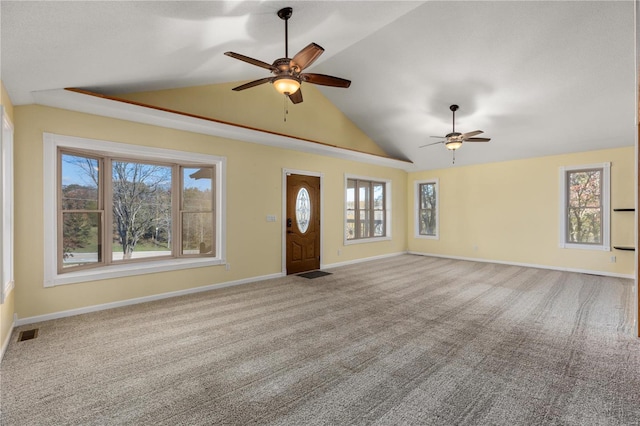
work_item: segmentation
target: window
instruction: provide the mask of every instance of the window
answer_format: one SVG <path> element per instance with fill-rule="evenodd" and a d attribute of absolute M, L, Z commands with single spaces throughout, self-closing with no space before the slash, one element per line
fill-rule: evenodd
<path fill-rule="evenodd" d="M 61 182 L 57 185 L 60 189 L 60 210 L 58 217 L 62 224 L 62 236 L 59 240 L 59 264 L 58 271 L 69 270 L 80 267 L 102 264 L 102 248 L 104 212 L 99 182 L 101 178 L 102 163 L 100 159 L 76 154 L 60 152 Z"/>
<path fill-rule="evenodd" d="M 181 167 L 181 172 L 182 181 L 180 219 L 182 234 L 181 256 L 209 256 L 215 254 L 214 233 L 214 190 L 213 183 L 215 172 L 215 167 Z M 168 235 L 162 239 L 168 244 L 170 243 Z M 170 227 L 166 224 L 167 234 Z"/>
<path fill-rule="evenodd" d="M 576 248 L 606 250 L 610 250 L 609 235 L 609 197 L 610 163 L 570 167 L 562 167 L 560 171 L 561 191 L 560 247 Z"/>
<path fill-rule="evenodd" d="M 224 263 L 223 256 L 224 217 L 222 213 L 224 159 L 212 156 L 55 135 L 45 134 L 45 211 L 55 212 L 52 219 L 45 215 L 45 254 L 45 285 L 52 285 Z M 48 187 L 53 189 L 53 196 L 49 195 Z M 47 232 L 50 225 L 54 232 Z"/>
<path fill-rule="evenodd" d="M 416 193 L 416 236 L 420 238 L 438 239 L 439 218 L 438 213 L 439 203 L 438 199 L 439 193 L 437 178 L 432 180 L 418 181 L 415 183 Z"/>
<path fill-rule="evenodd" d="M 2 215 L 0 221 L 0 276 L 1 280 L 0 285 L 0 303 L 4 303 L 4 301 L 14 286 L 14 277 L 13 252 L 14 254 L 13 197 L 14 192 L 13 183 L 13 127 L 3 107 L 0 107 L 1 132 L 0 137 L 0 202 L 2 205 Z"/>
<path fill-rule="evenodd" d="M 347 177 L 346 188 L 346 209 L 345 240 L 347 241 L 389 237 L 388 228 L 388 223 L 389 217 L 387 205 L 390 181 L 377 181 L 366 179 L 351 177 Z"/>

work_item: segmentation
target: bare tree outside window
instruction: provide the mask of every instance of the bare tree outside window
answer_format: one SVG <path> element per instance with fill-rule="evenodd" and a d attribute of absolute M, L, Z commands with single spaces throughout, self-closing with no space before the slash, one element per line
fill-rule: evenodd
<path fill-rule="evenodd" d="M 158 229 L 163 221 L 170 217 L 171 205 L 171 185 L 172 167 L 133 162 L 112 161 L 112 175 L 114 246 L 118 245 L 121 247 L 123 260 L 131 259 L 139 241 L 146 237 L 150 239 L 159 237 Z"/>
<path fill-rule="evenodd" d="M 189 168 L 185 167 L 182 170 L 182 204 L 181 208 L 182 234 L 182 255 L 205 254 L 215 254 L 214 240 L 213 211 L 213 187 L 214 167 Z"/>
<path fill-rule="evenodd" d="M 215 227 L 224 223 L 224 218 L 218 216 L 222 181 L 218 172 L 225 166 L 222 158 L 205 155 L 196 155 L 189 153 L 157 151 L 153 149 L 133 147 L 124 150 L 120 144 L 113 144 L 114 156 L 109 155 L 106 149 L 94 152 L 89 146 L 57 148 L 57 163 L 55 177 L 58 192 L 47 200 L 55 202 L 56 218 L 48 222 L 56 228 L 53 237 L 56 252 L 51 264 L 56 266 L 57 274 L 83 269 L 108 267 L 112 265 L 149 260 L 160 266 L 164 260 L 173 259 L 170 266 L 197 263 L 183 258 L 207 257 L 215 262 L 220 249 L 220 236 Z M 128 157 L 134 151 L 141 155 Z"/>
<path fill-rule="evenodd" d="M 102 246 L 101 242 L 103 213 L 99 197 L 99 175 L 100 163 L 99 159 L 77 155 L 61 153 L 61 173 L 63 181 L 61 187 L 60 198 L 62 221 L 62 268 L 71 268 L 98 263 L 102 260 Z"/>
<path fill-rule="evenodd" d="M 382 183 L 372 183 L 373 193 L 373 224 L 373 236 L 377 237 L 386 236 L 385 205 L 385 185 Z"/>
<path fill-rule="evenodd" d="M 436 211 L 437 207 L 436 186 L 436 182 L 429 182 L 419 184 L 419 210 L 418 214 L 419 218 L 419 234 L 421 235 L 436 236 Z"/>
<path fill-rule="evenodd" d="M 566 229 L 568 242 L 586 244 L 602 244 L 602 169 L 591 169 L 587 170 L 581 170 L 567 171 L 567 176 L 566 180 L 567 186 L 567 224 Z"/>

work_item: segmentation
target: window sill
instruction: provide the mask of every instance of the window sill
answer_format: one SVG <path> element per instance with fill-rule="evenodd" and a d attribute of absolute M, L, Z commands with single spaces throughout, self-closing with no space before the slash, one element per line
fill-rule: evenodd
<path fill-rule="evenodd" d="M 107 267 L 71 272 L 63 274 L 56 274 L 51 277 L 45 277 L 44 287 L 52 287 L 61 285 L 124 277 L 193 268 L 221 265 L 226 262 L 218 258 L 202 258 L 184 259 L 180 259 L 160 260 L 141 263 L 141 262 L 132 263 L 124 265 L 112 265 Z"/>
<path fill-rule="evenodd" d="M 368 243 L 385 241 L 389 241 L 392 239 L 389 235 L 384 237 L 375 237 L 356 239 L 350 240 L 346 240 L 344 241 L 344 245 L 360 244 L 364 243 Z"/>
<path fill-rule="evenodd" d="M 579 244 L 561 243 L 559 248 L 570 249 L 595 250 L 596 251 L 609 251 L 611 250 L 609 245 L 599 245 Z"/>
<path fill-rule="evenodd" d="M 439 240 L 439 236 L 437 235 L 423 235 L 420 234 L 413 236 L 417 239 L 422 239 L 435 240 Z"/>

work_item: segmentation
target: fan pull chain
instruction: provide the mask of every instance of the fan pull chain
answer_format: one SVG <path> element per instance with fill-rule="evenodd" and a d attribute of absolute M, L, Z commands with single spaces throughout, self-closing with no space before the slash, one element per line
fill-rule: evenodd
<path fill-rule="evenodd" d="M 284 95 L 283 113 L 284 122 L 288 121 L 287 120 L 288 110 L 287 95 Z"/>

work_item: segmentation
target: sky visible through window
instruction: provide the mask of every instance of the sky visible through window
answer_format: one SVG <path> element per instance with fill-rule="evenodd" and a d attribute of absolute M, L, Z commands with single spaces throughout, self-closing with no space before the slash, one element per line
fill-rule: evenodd
<path fill-rule="evenodd" d="M 80 167 L 74 160 L 76 156 L 65 154 L 63 154 L 62 183 L 63 186 L 74 185 L 96 187 L 92 179 L 84 168 Z M 202 191 L 211 190 L 211 179 L 195 179 L 189 176 L 194 173 L 184 173 L 184 188 L 194 188 Z M 197 168 L 190 169 L 188 170 L 195 172 L 199 169 Z M 166 184 L 171 184 L 168 180 Z"/>

